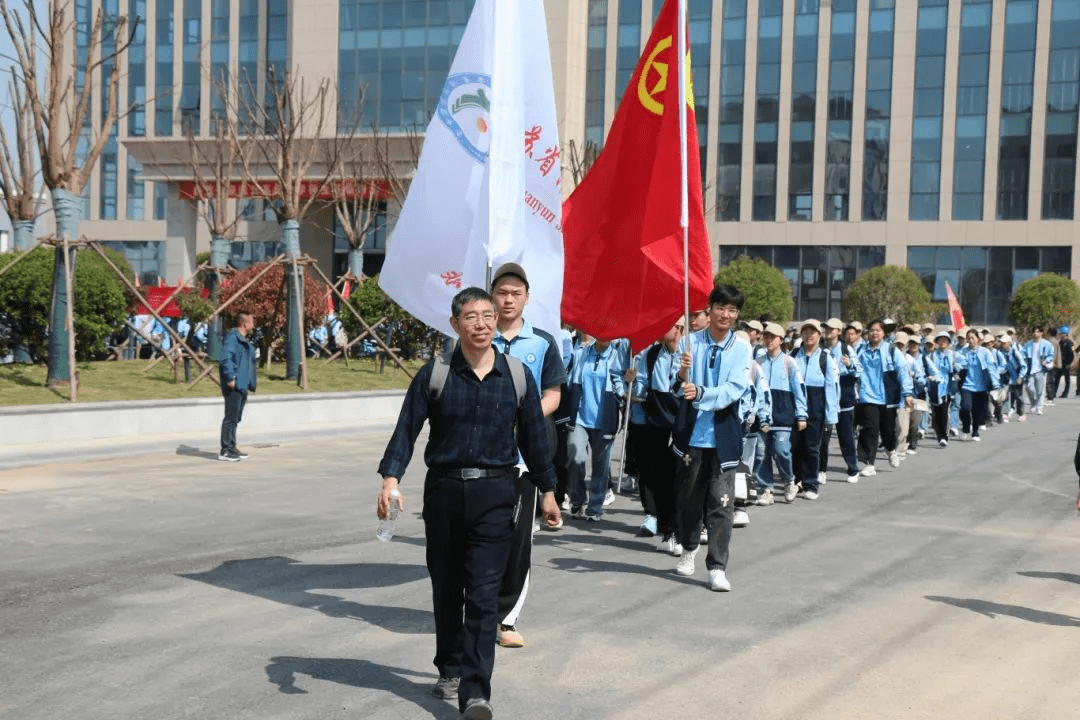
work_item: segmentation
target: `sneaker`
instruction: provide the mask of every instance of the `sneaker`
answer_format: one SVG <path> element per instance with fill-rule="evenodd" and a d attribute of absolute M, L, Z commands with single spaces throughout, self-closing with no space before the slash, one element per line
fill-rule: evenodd
<path fill-rule="evenodd" d="M 847 483 L 854 484 L 858 483 L 860 476 L 858 472 L 854 474 L 849 474 L 846 479 Z"/>
<path fill-rule="evenodd" d="M 718 569 L 709 570 L 708 588 L 712 591 L 721 592 L 729 592 L 731 589 L 731 585 L 727 578 L 724 570 Z"/>
<path fill-rule="evenodd" d="M 447 700 L 456 699 L 458 696 L 458 690 L 460 682 L 460 677 L 445 677 L 441 676 L 432 690 L 432 695 L 438 698 Z"/>
<path fill-rule="evenodd" d="M 819 485 L 827 484 L 827 473 L 821 470 L 818 474 L 818 481 Z"/>
<path fill-rule="evenodd" d="M 490 704 L 486 699 L 475 697 L 469 699 L 466 703 L 461 715 L 462 720 L 492 720 L 493 716 L 493 712 Z"/>
<path fill-rule="evenodd" d="M 522 635 L 511 625 L 505 625 L 499 624 L 497 631 L 497 644 L 506 648 L 516 648 L 523 647 L 525 643 Z"/>
<path fill-rule="evenodd" d="M 774 504 L 774 496 L 771 489 L 767 489 L 759 493 L 757 500 L 755 501 L 755 505 L 760 506 L 768 506 Z"/>
<path fill-rule="evenodd" d="M 638 530 L 637 535 L 639 537 L 652 537 L 656 535 L 657 529 L 657 517 L 650 515 L 646 515 Z"/>
<path fill-rule="evenodd" d="M 695 571 L 695 561 L 697 550 L 696 548 L 693 550 L 683 550 L 675 569 L 676 573 L 681 576 L 688 577 L 693 575 Z"/>
<path fill-rule="evenodd" d="M 799 497 L 808 500 L 816 500 L 819 496 L 817 492 L 812 490 L 802 490 L 796 495 Z"/>
<path fill-rule="evenodd" d="M 867 465 L 863 467 L 860 473 L 864 477 L 869 477 L 876 476 L 876 468 L 872 465 Z"/>
<path fill-rule="evenodd" d="M 793 482 L 789 482 L 785 487 L 784 493 L 784 497 L 786 502 L 791 503 L 795 498 L 798 492 L 798 486 Z"/>
<path fill-rule="evenodd" d="M 900 456 L 895 450 L 889 454 L 889 465 L 893 468 L 899 467 L 900 463 Z"/>
<path fill-rule="evenodd" d="M 747 511 L 742 509 L 735 509 L 733 517 L 733 527 L 740 528 L 748 526 L 750 521 Z"/>
<path fill-rule="evenodd" d="M 657 547 L 658 551 L 663 552 L 676 557 L 680 557 L 682 553 L 682 547 L 674 535 L 671 535 L 661 541 L 660 545 Z"/>
<path fill-rule="evenodd" d="M 603 502 L 603 506 L 608 506 L 615 502 L 615 495 L 612 489 L 609 488 Z"/>
<path fill-rule="evenodd" d="M 1021 415 L 1018 416 L 1018 421 L 1021 422 L 1026 422 L 1026 415 L 1021 414 Z"/>
<path fill-rule="evenodd" d="M 240 462 L 241 459 L 239 455 L 231 451 L 222 451 L 218 456 L 218 461 L 236 462 Z"/>
<path fill-rule="evenodd" d="M 916 455 L 918 450 L 914 448 L 910 448 L 906 450 L 906 454 L 909 455 Z"/>

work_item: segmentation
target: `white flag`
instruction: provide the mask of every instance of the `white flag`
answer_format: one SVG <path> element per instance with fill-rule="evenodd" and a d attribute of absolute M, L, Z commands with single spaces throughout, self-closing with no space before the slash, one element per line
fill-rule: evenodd
<path fill-rule="evenodd" d="M 477 0 L 452 64 L 434 117 L 428 126 L 418 168 L 392 234 L 379 285 L 407 311 L 430 326 L 452 335 L 449 319 L 451 298 L 462 288 L 472 285 L 487 287 L 487 270 L 509 260 L 521 264 L 530 278 L 530 299 L 525 314 L 530 323 L 558 337 L 563 269 L 559 144 L 543 0 L 503 1 Z"/>

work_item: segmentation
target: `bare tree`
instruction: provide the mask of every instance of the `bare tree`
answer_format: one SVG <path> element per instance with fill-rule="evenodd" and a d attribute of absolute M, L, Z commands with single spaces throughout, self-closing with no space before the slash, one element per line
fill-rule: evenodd
<path fill-rule="evenodd" d="M 323 201 L 340 159 L 334 151 L 336 143 L 328 142 L 325 136 L 329 118 L 329 81 L 323 79 L 312 92 L 302 77 L 288 71 L 281 78 L 272 68 L 267 77 L 267 102 L 263 104 L 249 100 L 257 95 L 249 92 L 240 101 L 241 124 L 264 129 L 265 134 L 254 139 L 252 157 L 244 161 L 245 177 L 259 196 L 274 199 L 274 208 L 280 225 L 287 258 L 292 267 L 292 276 L 287 279 L 289 310 L 285 344 L 287 377 L 305 384 L 307 379 L 301 376 L 304 354 L 302 269 L 300 265 L 299 224 L 315 203 Z M 255 169 L 257 159 L 259 165 L 268 169 L 270 177 Z M 315 180 L 308 177 L 314 167 L 320 170 Z"/>
<path fill-rule="evenodd" d="M 52 195 L 58 239 L 53 288 L 53 298 L 48 341 L 48 384 L 53 387 L 71 381 L 73 371 L 67 352 L 71 330 L 66 324 L 69 300 L 64 267 L 74 276 L 75 249 L 64 250 L 70 240 L 78 239 L 82 193 L 120 115 L 118 88 L 124 57 L 132 39 L 126 15 L 106 17 L 100 6 L 84 38 L 78 38 L 74 0 L 48 0 L 41 11 L 40 0 L 24 0 L 22 11 L 10 9 L 6 0 L 0 0 L 4 26 L 15 50 L 16 60 L 13 76 L 20 93 L 24 93 L 37 147 L 42 182 Z M 99 123 L 92 112 L 92 98 L 98 82 L 106 92 Z"/>

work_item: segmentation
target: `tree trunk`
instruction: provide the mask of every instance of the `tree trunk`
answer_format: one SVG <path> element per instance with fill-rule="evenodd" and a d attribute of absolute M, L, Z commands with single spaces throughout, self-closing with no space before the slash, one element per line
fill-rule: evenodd
<path fill-rule="evenodd" d="M 231 243 L 225 238 L 219 235 L 213 235 L 211 239 L 211 249 L 209 285 L 210 297 L 216 310 L 220 300 L 221 271 L 227 266 Z M 223 341 L 223 331 L 222 320 L 220 314 L 213 317 L 207 329 L 207 345 L 208 359 L 218 362 Z"/>
<path fill-rule="evenodd" d="M 293 218 L 281 221 L 281 231 L 286 257 L 285 274 L 286 272 L 287 310 L 285 343 L 286 365 L 286 380 L 298 380 L 304 345 L 303 316 L 304 294 L 302 267 L 292 262 L 300 257 L 299 222 Z"/>
<path fill-rule="evenodd" d="M 15 251 L 27 251 L 34 246 L 34 230 L 35 222 L 31 219 L 12 222 Z M 17 339 L 13 352 L 13 359 L 15 363 L 29 364 L 33 362 L 28 346 Z"/>
<path fill-rule="evenodd" d="M 359 247 L 351 247 L 348 253 L 348 265 L 349 271 L 355 278 L 359 279 L 363 274 L 364 257 L 363 246 Z"/>
<path fill-rule="evenodd" d="M 47 387 L 55 387 L 71 381 L 71 369 L 68 355 L 69 334 L 66 326 L 68 303 L 75 301 L 68 296 L 65 280 L 64 248 L 57 244 L 54 270 L 52 300 L 48 338 L 47 372 Z M 82 197 L 65 189 L 53 189 L 52 196 L 58 240 L 77 240 L 82 207 Z M 72 248 L 67 251 L 72 275 L 72 297 L 74 293 L 77 249 Z"/>
<path fill-rule="evenodd" d="M 32 220 L 21 220 L 12 222 L 15 251 L 25 251 L 34 247 L 35 243 L 34 234 L 35 222 Z"/>

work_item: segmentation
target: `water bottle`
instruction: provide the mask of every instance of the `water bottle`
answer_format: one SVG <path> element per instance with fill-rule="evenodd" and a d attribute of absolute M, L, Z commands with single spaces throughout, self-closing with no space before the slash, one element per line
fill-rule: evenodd
<path fill-rule="evenodd" d="M 377 539 L 384 542 L 390 541 L 394 535 L 395 527 L 395 522 L 399 511 L 398 504 L 401 497 L 401 492 L 396 488 L 391 491 L 389 498 L 390 505 L 387 519 L 380 520 L 376 535 Z"/>

